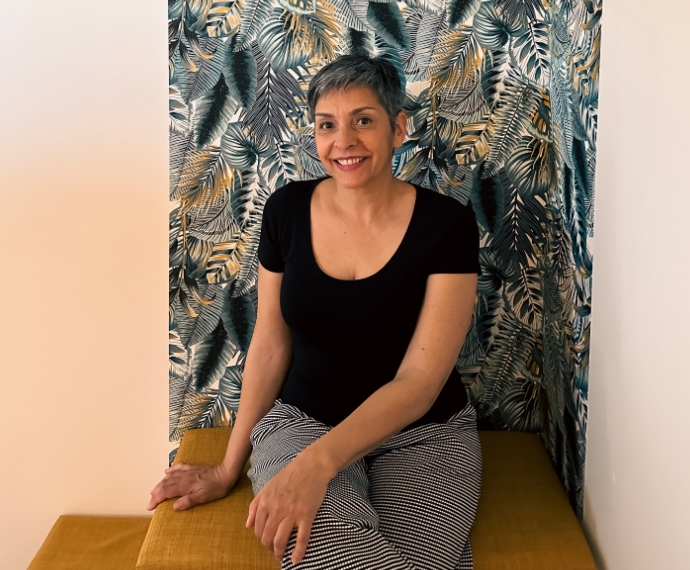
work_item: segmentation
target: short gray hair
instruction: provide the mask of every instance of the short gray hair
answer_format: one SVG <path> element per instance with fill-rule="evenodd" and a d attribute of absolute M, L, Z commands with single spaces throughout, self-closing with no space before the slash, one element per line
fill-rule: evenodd
<path fill-rule="evenodd" d="M 379 102 L 388 114 L 392 129 L 395 130 L 395 122 L 399 113 L 403 108 L 405 96 L 397 69 L 391 64 L 379 58 L 373 58 L 363 55 L 356 55 L 352 54 L 339 57 L 319 70 L 310 83 L 307 95 L 307 101 L 310 120 L 314 121 L 315 106 L 320 97 L 334 90 L 342 91 L 355 87 L 368 87 L 374 92 Z"/>

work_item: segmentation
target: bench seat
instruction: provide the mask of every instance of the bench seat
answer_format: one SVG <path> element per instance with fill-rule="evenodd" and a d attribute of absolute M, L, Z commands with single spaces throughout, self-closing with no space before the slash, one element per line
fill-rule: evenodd
<path fill-rule="evenodd" d="M 470 537 L 473 550 L 475 570 L 596 570 L 592 555 L 566 494 L 537 435 L 513 432 L 480 432 L 484 459 L 483 487 L 476 519 Z M 173 500 L 168 500 L 157 507 L 137 563 L 137 570 L 181 570 L 192 568 L 199 570 L 279 570 L 280 565 L 245 525 L 249 504 L 253 497 L 250 480 L 245 475 L 227 498 L 178 513 L 172 509 Z M 222 462 L 230 432 L 228 428 L 207 428 L 185 432 L 175 462 L 213 465 Z"/>
<path fill-rule="evenodd" d="M 139 553 L 151 521 L 151 517 L 62 515 L 57 520 L 27 570 L 134 570 Z"/>

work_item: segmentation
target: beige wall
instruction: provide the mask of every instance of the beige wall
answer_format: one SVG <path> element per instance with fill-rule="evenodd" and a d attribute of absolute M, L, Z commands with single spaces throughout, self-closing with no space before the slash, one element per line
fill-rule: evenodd
<path fill-rule="evenodd" d="M 3 25 L 3 69 L 0 93 L 0 392 L 0 569 L 24 570 L 57 517 L 63 513 L 144 514 L 149 491 L 167 465 L 167 133 L 166 2 L 147 1 L 96 2 L 35 0 L 30 3 L 0 0 Z"/>
<path fill-rule="evenodd" d="M 690 70 L 687 50 L 690 16 L 690 6 L 686 0 L 673 0 L 653 5 L 641 0 L 604 0 L 603 47 L 595 229 L 591 377 L 585 504 L 585 520 L 592 543 L 596 545 L 602 570 L 680 570 L 690 568 L 690 374 L 687 358 L 690 354 L 690 186 L 688 174 L 690 159 Z"/>

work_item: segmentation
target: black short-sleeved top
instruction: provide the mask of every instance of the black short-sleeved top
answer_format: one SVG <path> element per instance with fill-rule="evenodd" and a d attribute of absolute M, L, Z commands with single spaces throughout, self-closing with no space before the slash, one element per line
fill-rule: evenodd
<path fill-rule="evenodd" d="M 311 243 L 310 203 L 314 189 L 320 180 L 293 182 L 275 191 L 266 201 L 258 253 L 259 261 L 268 271 L 284 273 L 280 293 L 281 312 L 293 335 L 293 357 L 279 397 L 286 403 L 295 405 L 307 414 L 331 427 L 340 423 L 377 389 L 394 378 L 413 335 L 424 298 L 428 276 L 433 273 L 480 273 L 478 258 L 479 236 L 474 214 L 469 206 L 464 206 L 452 198 L 418 186 L 411 220 L 400 245 L 388 262 L 375 274 L 358 280 L 342 280 L 327 275 L 317 266 Z M 429 422 L 442 422 L 467 405 L 467 394 L 455 368 L 430 411 L 405 429 Z"/>

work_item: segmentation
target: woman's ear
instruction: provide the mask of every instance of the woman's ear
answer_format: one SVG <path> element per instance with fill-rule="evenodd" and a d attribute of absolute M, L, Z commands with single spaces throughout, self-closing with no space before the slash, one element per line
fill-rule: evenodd
<path fill-rule="evenodd" d="M 402 145 L 406 137 L 407 133 L 407 119 L 406 115 L 404 111 L 400 111 L 396 117 L 395 126 L 394 138 L 393 145 L 395 149 Z"/>

